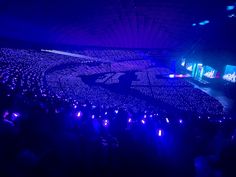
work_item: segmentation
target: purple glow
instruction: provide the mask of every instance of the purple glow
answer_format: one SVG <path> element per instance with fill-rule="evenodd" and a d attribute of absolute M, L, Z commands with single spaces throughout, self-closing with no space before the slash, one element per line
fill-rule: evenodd
<path fill-rule="evenodd" d="M 77 105 L 74 105 L 74 109 L 78 108 L 77 107 Z"/>
<path fill-rule="evenodd" d="M 182 124 L 183 122 L 182 118 L 181 120 L 180 118 L 179 123 Z"/>
<path fill-rule="evenodd" d="M 166 122 L 169 123 L 169 119 L 167 118 L 166 117 Z"/>
<path fill-rule="evenodd" d="M 56 115 L 57 114 L 60 112 L 59 109 L 56 108 L 55 111 Z"/>
<path fill-rule="evenodd" d="M 20 116 L 20 114 L 18 113 L 13 113 L 12 115 L 16 118 Z"/>
<path fill-rule="evenodd" d="M 7 112 L 6 110 L 3 115 L 4 120 L 9 114 L 8 110 Z"/>
<path fill-rule="evenodd" d="M 7 119 L 4 119 L 4 122 L 8 123 L 9 125 L 14 126 L 14 123 L 11 121 Z"/>
<path fill-rule="evenodd" d="M 170 78 L 174 78 L 176 76 L 174 74 L 170 74 L 169 77 Z"/>
<path fill-rule="evenodd" d="M 147 118 L 147 115 L 144 115 L 144 118 Z"/>
<path fill-rule="evenodd" d="M 115 110 L 115 113 L 118 114 L 118 110 Z"/>
<path fill-rule="evenodd" d="M 160 128 L 158 131 L 158 135 L 159 137 L 162 136 L 162 130 Z"/>
<path fill-rule="evenodd" d="M 129 117 L 128 122 L 131 123 L 132 121 L 131 117 L 130 119 Z"/>
<path fill-rule="evenodd" d="M 96 118 L 95 117 L 95 115 L 92 115 L 92 119 Z"/>
<path fill-rule="evenodd" d="M 106 112 L 103 114 L 107 115 L 109 113 Z"/>
<path fill-rule="evenodd" d="M 152 115 L 148 116 L 151 118 L 154 116 Z"/>
<path fill-rule="evenodd" d="M 108 127 L 109 123 L 110 122 L 106 119 L 104 120 L 103 121 L 103 125 L 104 127 Z"/>
<path fill-rule="evenodd" d="M 14 112 L 16 113 L 12 113 L 12 118 L 11 116 L 12 121 L 15 121 L 20 115 L 21 114 Z"/>
<path fill-rule="evenodd" d="M 145 121 L 145 120 L 142 119 L 141 122 L 143 124 L 147 123 Z"/>
<path fill-rule="evenodd" d="M 80 110 L 77 114 L 77 117 L 81 117 L 82 114 Z"/>

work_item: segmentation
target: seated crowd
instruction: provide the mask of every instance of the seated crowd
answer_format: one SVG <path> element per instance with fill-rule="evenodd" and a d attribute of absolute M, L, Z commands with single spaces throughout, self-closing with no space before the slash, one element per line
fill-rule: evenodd
<path fill-rule="evenodd" d="M 21 177 L 30 176 L 118 176 L 150 176 L 154 174 L 163 174 L 163 176 L 195 176 L 195 172 L 201 172 L 199 159 L 207 160 L 204 167 L 208 168 L 207 175 L 227 174 L 233 171 L 234 157 L 234 150 L 236 137 L 235 122 L 229 115 L 223 114 L 223 110 L 218 101 L 201 91 L 194 88 L 186 82 L 177 80 L 149 78 L 149 86 L 144 82 L 140 85 L 130 83 L 131 94 L 125 94 L 127 90 L 120 94 L 116 91 L 100 84 L 90 85 L 84 81 L 75 68 L 80 66 L 80 64 L 70 69 L 71 65 L 79 63 L 79 58 L 27 50 L 1 49 L 0 64 L 0 99 L 5 101 L 0 102 L 0 138 L 1 143 L 0 150 L 0 175 L 5 176 L 17 176 Z M 218 139 L 222 142 L 221 146 L 214 146 Z M 175 154 L 176 161 L 167 158 Z M 102 73 L 98 68 L 95 74 Z M 146 76 L 141 74 L 141 81 Z M 89 68 L 82 72 L 88 72 Z"/>

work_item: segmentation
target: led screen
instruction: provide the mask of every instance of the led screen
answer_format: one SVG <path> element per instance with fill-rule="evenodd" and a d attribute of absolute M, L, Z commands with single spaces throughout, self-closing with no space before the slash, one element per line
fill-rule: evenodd
<path fill-rule="evenodd" d="M 234 83 L 236 82 L 236 66 L 228 65 L 226 65 L 224 74 L 223 79 Z"/>
<path fill-rule="evenodd" d="M 205 77 L 212 78 L 216 78 L 217 71 L 213 68 L 209 66 L 204 66 L 204 70 L 203 74 Z"/>
<path fill-rule="evenodd" d="M 186 68 L 188 71 L 192 71 L 193 69 L 193 63 L 186 63 L 185 66 L 186 64 Z"/>

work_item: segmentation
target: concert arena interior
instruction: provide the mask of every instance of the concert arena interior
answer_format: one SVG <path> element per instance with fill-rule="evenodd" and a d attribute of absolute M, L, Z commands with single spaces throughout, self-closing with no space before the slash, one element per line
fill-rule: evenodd
<path fill-rule="evenodd" d="M 33 1 L 1 0 L 0 7 L 0 177 L 113 177 L 157 177 L 236 177 L 236 172 L 236 14 L 236 0 L 66 0 L 37 0 Z"/>

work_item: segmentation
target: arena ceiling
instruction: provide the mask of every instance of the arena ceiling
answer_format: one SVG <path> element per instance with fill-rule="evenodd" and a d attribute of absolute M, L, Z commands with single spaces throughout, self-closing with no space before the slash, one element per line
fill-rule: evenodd
<path fill-rule="evenodd" d="M 236 18 L 228 18 L 228 13 L 225 6 L 235 3 L 234 1 L 222 0 L 214 1 L 210 0 L 113 0 L 47 0 L 29 1 L 9 0 L 2 0 L 0 3 L 0 24 L 1 22 L 0 34 L 1 46 L 6 45 L 27 44 L 39 46 L 69 46 L 73 47 L 88 46 L 122 48 L 146 48 L 195 50 L 198 49 L 235 49 L 236 32 Z M 197 24 L 204 20 L 210 20 L 209 24 L 202 26 Z M 198 26 L 191 26 L 194 22 Z"/>

